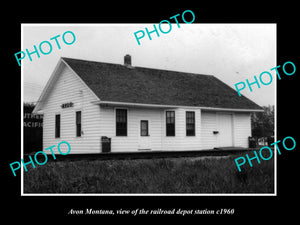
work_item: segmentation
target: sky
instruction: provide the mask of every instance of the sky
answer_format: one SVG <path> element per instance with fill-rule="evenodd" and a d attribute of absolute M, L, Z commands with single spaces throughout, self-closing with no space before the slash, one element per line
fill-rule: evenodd
<path fill-rule="evenodd" d="M 130 54 L 132 58 L 132 66 L 136 66 L 202 74 L 213 75 L 234 89 L 236 83 L 247 80 L 254 81 L 254 76 L 258 77 L 264 71 L 269 71 L 275 79 L 275 71 L 269 70 L 276 66 L 276 24 L 199 24 L 186 24 L 182 22 L 179 29 L 175 22 L 170 32 L 166 34 L 159 32 L 159 38 L 155 33 L 151 33 L 152 41 L 146 36 L 140 40 L 141 44 L 139 46 L 133 34 L 141 29 L 146 33 L 145 26 L 149 31 L 153 30 L 153 24 L 22 24 L 22 36 L 21 51 L 34 51 L 34 44 L 37 48 L 42 41 L 49 41 L 52 45 L 52 52 L 47 55 L 40 54 L 40 58 L 35 54 L 31 54 L 32 62 L 27 56 L 21 61 L 23 82 L 23 102 L 36 102 L 59 60 L 60 57 L 66 57 L 110 63 L 123 64 L 125 55 Z M 253 93 L 247 88 L 240 92 L 259 105 L 263 106 L 275 104 L 275 95 L 276 79 L 270 85 L 258 87 L 253 85 Z M 62 35 L 67 31 L 72 31 L 77 39 L 72 45 L 66 45 L 62 39 Z M 60 34 L 58 39 L 61 49 L 58 49 L 55 40 L 49 39 Z M 69 34 L 65 36 L 68 43 L 73 40 Z M 163 23 L 162 30 L 168 30 L 168 25 Z M 48 52 L 47 44 L 43 44 L 43 51 Z M 268 78 L 263 79 L 267 84 Z"/>

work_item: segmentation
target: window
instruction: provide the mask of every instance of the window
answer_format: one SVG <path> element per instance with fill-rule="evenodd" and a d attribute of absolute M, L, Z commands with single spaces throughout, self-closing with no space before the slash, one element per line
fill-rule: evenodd
<path fill-rule="evenodd" d="M 59 138 L 60 136 L 60 114 L 56 114 L 58 115 L 55 115 L 55 138 Z"/>
<path fill-rule="evenodd" d="M 175 111 L 166 111 L 166 136 L 175 136 Z"/>
<path fill-rule="evenodd" d="M 141 120 L 140 129 L 141 127 L 141 136 L 149 136 L 148 129 L 148 120 Z"/>
<path fill-rule="evenodd" d="M 195 136 L 195 112 L 187 111 L 186 114 L 186 136 Z"/>
<path fill-rule="evenodd" d="M 79 137 L 81 136 L 81 111 L 77 111 L 76 114 L 76 136 Z"/>
<path fill-rule="evenodd" d="M 127 136 L 127 109 L 116 109 L 116 136 Z"/>

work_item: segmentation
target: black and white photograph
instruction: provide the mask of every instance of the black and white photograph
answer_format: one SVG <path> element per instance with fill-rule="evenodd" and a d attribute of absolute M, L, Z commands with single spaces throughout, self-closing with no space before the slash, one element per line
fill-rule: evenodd
<path fill-rule="evenodd" d="M 201 194 L 275 194 L 275 172 L 273 152 L 264 151 L 266 160 L 258 158 L 246 161 L 246 154 L 251 158 L 256 156 L 252 152 L 263 146 L 270 146 L 274 141 L 275 82 L 267 76 L 258 76 L 264 71 L 268 71 L 276 66 L 276 24 L 179 24 L 165 24 L 167 28 L 157 27 L 152 24 L 57 24 L 22 24 L 23 49 L 26 48 L 25 58 L 21 60 L 23 79 L 23 96 L 24 110 L 31 106 L 33 118 L 42 118 L 42 127 L 24 127 L 24 160 L 30 156 L 37 159 L 37 163 L 48 162 L 23 173 L 23 194 Z M 150 35 L 137 42 L 134 33 L 139 30 Z M 241 97 L 234 86 L 240 82 L 245 85 L 244 90 L 238 85 Z M 160 30 L 172 30 L 167 34 L 159 34 Z M 61 155 L 59 148 L 63 152 L 69 151 L 68 155 Z M 58 145 L 64 140 L 70 145 Z M 28 145 L 36 140 L 35 145 Z M 38 152 L 43 150 L 44 154 Z"/>
<path fill-rule="evenodd" d="M 111 222 L 115 219 L 140 219 L 144 223 L 154 219 L 175 218 L 178 223 L 187 223 L 189 219 L 202 223 L 228 222 L 269 223 L 282 219 L 292 220 L 297 214 L 299 208 L 296 204 L 298 192 L 297 178 L 298 168 L 297 136 L 298 130 L 297 91 L 296 20 L 295 5 L 288 3 L 259 4 L 254 2 L 234 4 L 217 2 L 202 4 L 197 7 L 149 2 L 114 2 L 112 8 L 107 2 L 41 2 L 35 6 L 31 1 L 8 8 L 3 19 L 3 88 L 3 140 L 7 141 L 2 149 L 4 184 L 7 198 L 3 201 L 4 219 L 22 218 L 22 222 L 37 221 L 79 223 L 80 219 L 86 224 L 91 221 L 95 223 Z"/>

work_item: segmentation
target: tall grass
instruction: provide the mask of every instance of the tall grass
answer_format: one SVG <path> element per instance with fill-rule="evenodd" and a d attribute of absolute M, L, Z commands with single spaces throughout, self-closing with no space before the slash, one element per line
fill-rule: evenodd
<path fill-rule="evenodd" d="M 86 160 L 74 161 L 54 161 L 38 167 L 24 172 L 24 193 L 274 193 L 274 169 L 273 160 L 264 161 L 259 164 L 253 163 L 253 167 L 247 166 L 242 167 L 242 172 L 238 171 L 234 162 L 235 156 L 226 158 L 179 158 L 157 159 L 114 160 L 103 161 L 99 160 L 90 161 Z"/>

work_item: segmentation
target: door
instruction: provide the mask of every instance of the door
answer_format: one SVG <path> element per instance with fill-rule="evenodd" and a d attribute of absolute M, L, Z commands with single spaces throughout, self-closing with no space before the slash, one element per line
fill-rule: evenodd
<path fill-rule="evenodd" d="M 150 123 L 149 125 L 149 120 L 145 119 L 141 119 L 140 121 L 139 119 L 139 142 L 138 149 L 141 150 L 150 150 L 151 148 L 150 144 L 151 142 L 150 138 L 149 129 Z"/>
<path fill-rule="evenodd" d="M 229 147 L 233 146 L 233 123 L 232 114 L 226 113 L 218 113 L 218 130 L 219 132 L 217 137 L 218 143 L 218 147 Z"/>

